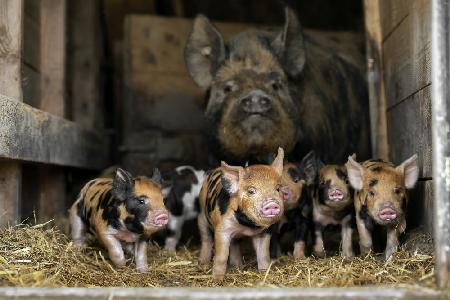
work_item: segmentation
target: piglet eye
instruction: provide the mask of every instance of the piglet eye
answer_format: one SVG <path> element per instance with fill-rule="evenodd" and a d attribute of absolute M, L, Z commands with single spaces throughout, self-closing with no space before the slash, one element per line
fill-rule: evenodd
<path fill-rule="evenodd" d="M 223 90 L 224 90 L 224 94 L 225 92 L 226 94 L 230 92 L 231 92 L 232 89 L 231 86 L 227 85 L 228 86 L 225 86 Z"/>
<path fill-rule="evenodd" d="M 281 188 L 281 185 L 277 185 L 276 187 L 276 191 L 279 192 L 280 192 Z"/>
<path fill-rule="evenodd" d="M 402 189 L 400 188 L 394 188 L 394 193 L 397 194 L 397 195 L 402 193 Z"/>
<path fill-rule="evenodd" d="M 145 204 L 145 199 L 141 198 L 138 199 L 139 204 Z"/>
<path fill-rule="evenodd" d="M 372 198 L 375 194 L 375 192 L 371 190 L 370 189 L 369 194 Z"/>
<path fill-rule="evenodd" d="M 256 194 L 256 189 L 252 187 L 248 188 L 247 192 L 249 195 L 253 195 Z"/>

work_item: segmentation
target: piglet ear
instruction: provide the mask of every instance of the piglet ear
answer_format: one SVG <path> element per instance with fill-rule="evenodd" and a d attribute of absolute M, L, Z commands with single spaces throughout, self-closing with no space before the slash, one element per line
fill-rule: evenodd
<path fill-rule="evenodd" d="M 299 167 L 300 169 L 304 174 L 306 181 L 307 184 L 309 185 L 313 184 L 317 175 L 316 155 L 314 151 L 310 151 L 301 161 Z"/>
<path fill-rule="evenodd" d="M 359 163 L 355 161 L 354 157 L 353 155 L 348 157 L 348 161 L 345 165 L 347 170 L 349 181 L 352 187 L 357 190 L 361 190 L 363 187 L 363 181 L 364 169 Z"/>
<path fill-rule="evenodd" d="M 282 176 L 283 172 L 284 153 L 284 152 L 283 148 L 279 147 L 278 149 L 278 153 L 271 165 L 275 170 L 278 174 L 280 176 Z"/>
<path fill-rule="evenodd" d="M 417 163 L 418 158 L 417 154 L 415 154 L 409 158 L 396 168 L 398 171 L 404 174 L 405 186 L 408 189 L 412 189 L 416 183 L 418 179 L 419 174 L 418 161 Z"/>
<path fill-rule="evenodd" d="M 155 168 L 154 167 L 153 172 L 151 179 L 153 181 L 157 184 L 161 186 L 162 184 L 162 176 L 158 168 Z"/>
<path fill-rule="evenodd" d="M 221 182 L 224 189 L 231 195 L 232 195 L 236 194 L 239 188 L 239 183 L 242 178 L 244 170 L 242 167 L 238 166 L 231 166 L 222 161 L 221 164 L 221 172 L 222 170 Z"/>
<path fill-rule="evenodd" d="M 132 193 L 134 184 L 134 180 L 131 174 L 128 172 L 120 168 L 119 167 L 116 171 L 114 180 L 113 181 L 113 193 L 116 199 L 123 201 Z"/>

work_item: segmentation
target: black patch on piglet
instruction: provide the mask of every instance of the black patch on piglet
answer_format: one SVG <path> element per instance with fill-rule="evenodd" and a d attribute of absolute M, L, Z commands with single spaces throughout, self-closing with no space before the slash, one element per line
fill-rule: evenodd
<path fill-rule="evenodd" d="M 381 166 L 377 166 L 372 168 L 371 167 L 371 171 L 376 172 L 374 173 L 378 173 L 381 172 L 382 168 Z"/>
<path fill-rule="evenodd" d="M 331 184 L 331 180 L 326 180 L 323 184 L 319 184 L 318 193 L 319 203 L 323 205 L 326 205 L 325 201 L 328 199 L 328 191 L 330 188 Z"/>
<path fill-rule="evenodd" d="M 347 180 L 347 174 L 345 172 L 338 168 L 336 168 L 336 174 L 338 178 L 344 182 L 348 181 Z"/>
<path fill-rule="evenodd" d="M 142 226 L 141 222 L 134 217 L 133 217 L 130 216 L 126 218 L 124 222 L 127 229 L 131 232 L 138 234 L 142 234 L 144 231 L 143 224 Z"/>
<path fill-rule="evenodd" d="M 297 182 L 300 178 L 300 174 L 298 170 L 295 168 L 289 168 L 288 170 L 288 174 L 289 174 L 291 179 L 293 182 Z"/>
<path fill-rule="evenodd" d="M 222 215 L 227 211 L 230 201 L 230 195 L 223 189 L 222 188 L 217 196 L 217 202 L 219 206 L 219 209 Z"/>
<path fill-rule="evenodd" d="M 166 236 L 169 237 L 175 236 L 175 233 L 177 233 L 173 230 L 169 228 L 167 228 L 166 231 Z"/>
<path fill-rule="evenodd" d="M 369 181 L 369 186 L 371 187 L 375 186 L 378 182 L 378 179 L 374 178 Z"/>
<path fill-rule="evenodd" d="M 374 227 L 374 222 L 372 218 L 370 216 L 368 210 L 367 205 L 362 205 L 360 210 L 359 215 L 360 218 L 364 223 L 367 230 L 372 231 Z"/>
<path fill-rule="evenodd" d="M 253 229 L 257 229 L 261 228 L 261 227 L 254 223 L 239 207 L 238 208 L 235 212 L 235 217 L 238 222 L 242 225 Z"/>
<path fill-rule="evenodd" d="M 115 229 L 119 229 L 121 228 L 121 224 L 119 218 L 120 214 L 117 206 L 109 206 L 105 208 L 102 214 L 102 218 L 107 222 L 107 224 Z"/>
<path fill-rule="evenodd" d="M 128 172 L 118 167 L 115 177 L 113 181 L 113 188 L 112 188 L 115 198 L 119 200 L 120 201 L 125 201 L 132 193 L 134 185 L 134 179 L 133 179 L 131 174 Z"/>

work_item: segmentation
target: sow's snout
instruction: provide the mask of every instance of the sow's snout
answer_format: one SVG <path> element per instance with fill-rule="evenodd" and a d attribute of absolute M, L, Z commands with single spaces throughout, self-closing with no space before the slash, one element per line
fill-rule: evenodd
<path fill-rule="evenodd" d="M 246 113 L 251 114 L 260 114 L 268 112 L 272 107 L 272 101 L 271 97 L 267 95 L 267 94 L 260 90 L 253 90 L 240 99 L 240 106 L 242 110 Z"/>

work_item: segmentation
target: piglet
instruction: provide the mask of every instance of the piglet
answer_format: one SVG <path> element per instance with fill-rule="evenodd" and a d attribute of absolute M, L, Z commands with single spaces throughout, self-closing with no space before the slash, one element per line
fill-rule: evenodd
<path fill-rule="evenodd" d="M 71 234 L 76 246 L 81 246 L 85 239 L 85 235 L 87 230 L 96 236 L 107 249 L 110 258 L 116 267 L 124 266 L 126 262 L 123 251 L 122 243 L 134 243 L 134 252 L 137 272 L 144 272 L 148 271 L 147 260 L 147 243 L 150 235 L 164 227 L 168 222 L 168 213 L 164 205 L 160 184 L 161 178 L 159 171 L 155 168 L 152 178 L 142 177 L 133 178 L 131 174 L 122 169 L 118 168 L 114 179 L 100 178 L 92 180 L 84 186 L 75 202 L 70 209 Z"/>
<path fill-rule="evenodd" d="M 178 242 L 181 236 L 184 223 L 188 220 L 194 219 L 198 216 L 199 208 L 198 198 L 202 184 L 206 176 L 204 170 L 198 170 L 190 166 L 180 166 L 175 169 L 175 172 L 172 178 L 172 184 L 163 190 L 166 205 L 169 211 L 169 221 L 167 230 L 168 232 L 165 241 L 165 249 L 171 252 L 175 251 Z"/>
<path fill-rule="evenodd" d="M 346 168 L 342 165 L 325 165 L 320 161 L 318 161 L 318 183 L 314 192 L 313 203 L 313 217 L 315 232 L 315 241 L 313 249 L 314 255 L 321 257 L 325 257 L 325 251 L 323 237 L 323 231 L 327 225 L 337 225 L 341 226 L 342 251 L 342 255 L 348 257 L 354 256 L 352 241 L 352 237 L 354 222 L 354 207 L 353 202 L 354 192 L 353 188 L 349 185 Z"/>
<path fill-rule="evenodd" d="M 396 251 L 399 244 L 399 235 L 405 231 L 406 227 L 405 209 L 407 202 L 407 190 L 412 189 L 418 180 L 419 169 L 417 163 L 417 155 L 415 154 L 397 167 L 391 163 L 380 160 L 371 160 L 360 163 L 356 162 L 353 157 L 349 157 L 346 166 L 350 183 L 356 191 L 354 199 L 354 203 L 356 212 L 356 220 L 359 237 L 360 248 L 362 254 L 368 253 L 372 248 L 372 232 L 375 224 L 386 227 L 387 231 L 387 240 L 385 252 L 385 259 L 388 259 Z"/>
<path fill-rule="evenodd" d="M 276 259 L 280 251 L 280 241 L 282 237 L 287 231 L 294 230 L 294 245 L 293 256 L 297 259 L 302 259 L 306 257 L 305 254 L 306 240 L 312 228 L 311 218 L 312 208 L 312 191 L 316 175 L 316 158 L 315 154 L 312 150 L 302 159 L 300 163 L 288 163 L 284 164 L 282 179 L 282 185 L 281 190 L 284 203 L 284 214 L 273 233 L 271 243 L 271 258 Z"/>
<path fill-rule="evenodd" d="M 270 261 L 269 252 L 271 233 L 275 224 L 282 218 L 284 206 L 281 191 L 281 178 L 283 170 L 283 163 L 284 153 L 283 149 L 279 147 L 277 156 L 271 165 L 254 165 L 246 167 L 228 165 L 224 162 L 206 178 L 199 196 L 201 212 L 198 217 L 198 223 L 202 242 L 200 256 L 200 263 L 206 263 L 210 261 L 212 254 L 212 248 L 214 243 L 215 253 L 213 271 L 213 277 L 221 281 L 226 274 L 227 263 L 229 256 L 231 265 L 239 268 L 243 267 L 239 244 L 233 240 L 245 236 L 251 237 L 256 254 L 259 271 L 264 272 L 269 267 Z"/>

